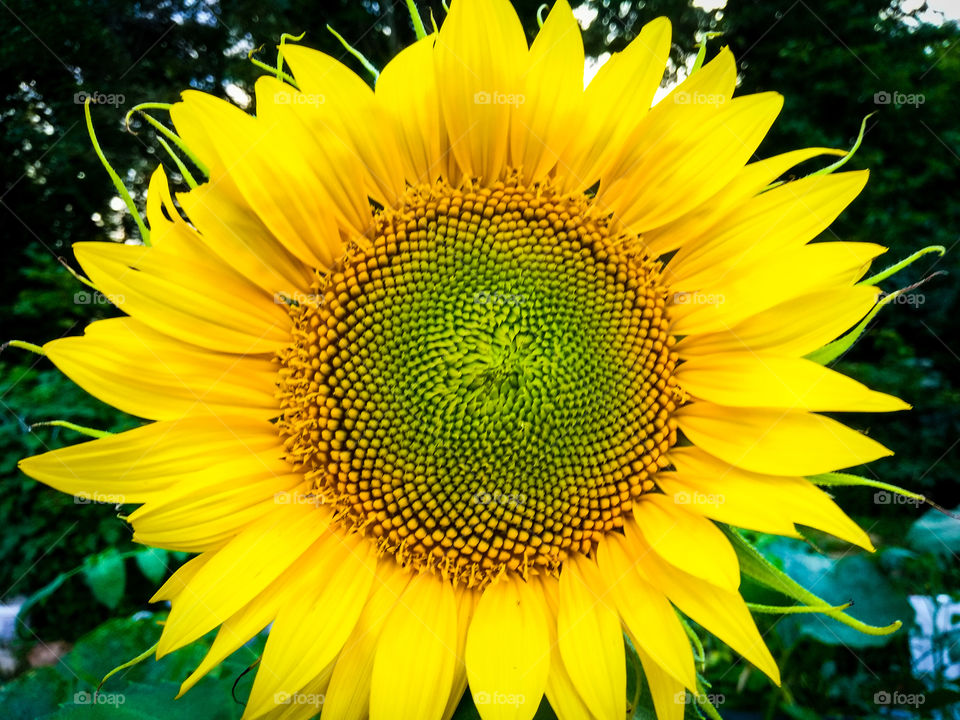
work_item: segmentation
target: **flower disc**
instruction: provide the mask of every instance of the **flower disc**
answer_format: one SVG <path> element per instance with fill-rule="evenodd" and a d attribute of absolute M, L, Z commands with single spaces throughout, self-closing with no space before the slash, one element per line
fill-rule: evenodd
<path fill-rule="evenodd" d="M 482 584 L 504 568 L 524 573 L 532 566 L 555 571 L 569 551 L 588 552 L 603 533 L 621 525 L 621 515 L 646 488 L 675 438 L 676 386 L 671 374 L 676 362 L 666 324 L 666 292 L 658 283 L 660 266 L 632 248 L 629 237 L 612 235 L 607 221 L 594 217 L 584 196 L 561 196 L 549 184 L 524 188 L 515 178 L 488 188 L 419 187 L 411 190 L 401 208 L 381 214 L 372 246 L 354 253 L 337 272 L 320 281 L 316 298 L 294 307 L 294 343 L 283 353 L 280 389 L 284 411 L 281 426 L 293 462 L 306 468 L 316 494 L 404 563 L 432 568 L 470 584 Z"/>

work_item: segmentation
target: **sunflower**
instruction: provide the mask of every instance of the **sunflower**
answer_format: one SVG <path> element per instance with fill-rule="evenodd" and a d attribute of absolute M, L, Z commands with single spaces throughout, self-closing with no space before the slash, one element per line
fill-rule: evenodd
<path fill-rule="evenodd" d="M 381 72 L 374 90 L 335 59 L 300 45 L 281 46 L 290 70 L 257 81 L 255 116 L 202 92 L 188 91 L 169 111 L 181 145 L 195 153 L 207 181 L 174 197 L 161 168 L 152 177 L 147 198 L 148 244 L 77 243 L 74 252 L 92 283 L 127 313 L 43 346 L 52 363 L 94 396 L 150 424 L 22 461 L 26 474 L 67 493 L 107 494 L 141 506 L 128 516 L 137 542 L 196 554 L 152 598 L 172 602 L 156 654 L 163 657 L 220 627 L 207 656 L 182 685 L 183 692 L 272 622 L 243 717 L 406 718 L 449 718 L 468 685 L 482 718 L 531 718 L 545 695 L 560 718 L 618 720 L 626 714 L 626 651 L 637 653 L 660 718 L 683 717 L 677 694 L 700 687 L 684 615 L 714 634 L 777 683 L 778 670 L 739 591 L 741 568 L 726 526 L 797 537 L 799 523 L 870 550 L 870 538 L 807 478 L 889 456 L 887 448 L 820 412 L 900 410 L 908 406 L 806 358 L 856 324 L 878 303 L 879 289 L 859 282 L 881 246 L 859 242 L 812 242 L 863 189 L 867 172 L 834 172 L 777 182 L 798 164 L 835 150 L 812 147 L 750 162 L 783 103 L 773 91 L 733 98 L 737 69 L 726 48 L 652 107 L 671 48 L 669 21 L 653 20 L 583 88 L 584 52 L 578 25 L 566 0 L 557 0 L 531 46 L 507 0 L 455 0 L 441 28 L 401 51 Z"/>

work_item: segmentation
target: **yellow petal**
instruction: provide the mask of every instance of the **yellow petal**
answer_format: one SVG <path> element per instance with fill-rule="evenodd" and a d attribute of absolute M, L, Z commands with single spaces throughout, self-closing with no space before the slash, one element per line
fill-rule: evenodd
<path fill-rule="evenodd" d="M 441 108 L 452 151 L 464 174 L 491 183 L 505 170 L 508 153 L 511 116 L 515 107 L 525 100 L 519 74 L 526 65 L 527 45 L 523 29 L 511 4 L 506 0 L 455 0 L 441 28 L 435 46 L 435 68 Z"/>
<path fill-rule="evenodd" d="M 662 495 L 645 494 L 634 504 L 633 515 L 640 530 L 649 545 L 663 560 L 714 585 L 735 591 L 740 585 L 739 563 L 735 552 L 721 531 L 712 523 L 701 516 L 687 513 Z"/>
<path fill-rule="evenodd" d="M 223 623 L 202 662 L 181 685 L 178 697 L 182 696 L 210 671 L 273 621 L 280 609 L 305 592 L 311 592 L 324 581 L 322 572 L 324 568 L 323 543 L 315 543 L 261 593 Z"/>
<path fill-rule="evenodd" d="M 470 690 L 482 720 L 530 720 L 536 712 L 545 690 L 550 663 L 550 650 L 546 606 L 539 587 L 514 576 L 504 575 L 482 591 L 468 632 L 465 658 Z"/>
<path fill-rule="evenodd" d="M 822 411 L 848 411 L 881 412 L 909 409 L 909 405 L 895 397 L 871 390 L 862 384 L 812 361 L 801 358 L 788 358 L 745 352 L 720 354 L 691 359 L 680 365 L 675 376 L 681 387 L 696 398 L 721 405 L 736 407 L 762 407 Z"/>
<path fill-rule="evenodd" d="M 670 252 L 708 233 L 709 229 L 728 216 L 744 202 L 761 191 L 795 165 L 822 154 L 845 154 L 828 148 L 815 147 L 791 151 L 746 165 L 722 190 L 694 210 L 665 225 L 645 233 L 642 240 L 649 253 L 656 256 Z"/>
<path fill-rule="evenodd" d="M 279 407 L 275 394 L 275 369 L 269 357 L 229 355 L 202 350 L 158 333 L 132 318 L 116 318 L 94 322 L 86 327 L 84 336 L 63 338 L 49 342 L 44 347 L 46 355 L 68 377 L 93 396 L 125 412 L 153 420 L 171 420 L 185 416 L 222 414 L 245 415 L 259 419 L 268 419 L 278 415 Z"/>
<path fill-rule="evenodd" d="M 678 682 L 692 688 L 696 688 L 696 675 L 693 655 L 689 640 L 676 612 L 663 593 L 638 574 L 636 566 L 644 563 L 645 558 L 631 555 L 619 537 L 612 535 L 600 543 L 597 554 L 597 562 L 606 586 L 635 647 L 641 648 Z"/>
<path fill-rule="evenodd" d="M 216 186 L 225 175 L 234 183 L 242 198 L 277 239 L 298 258 L 310 267 L 331 268 L 344 251 L 333 215 L 329 210 L 329 196 L 313 169 L 318 166 L 321 175 L 332 176 L 336 171 L 324 163 L 324 156 L 305 155 L 303 148 L 294 147 L 284 125 L 274 117 L 269 121 L 253 117 L 226 101 L 198 91 L 186 91 L 183 100 L 171 109 L 171 116 L 178 127 L 190 118 L 194 122 L 215 129 L 210 138 L 223 162 L 211 165 L 210 184 Z"/>
<path fill-rule="evenodd" d="M 591 712 L 601 718 L 624 717 L 626 710 L 626 677 L 624 643 L 619 616 L 607 598 L 602 597 L 604 584 L 596 565 L 592 560 L 576 554 L 564 562 L 559 581 L 558 644 L 563 662 L 577 691 Z"/>
<path fill-rule="evenodd" d="M 621 167 L 611 172 L 614 178 L 606 187 L 602 182 L 596 201 L 600 207 L 614 211 L 624 225 L 633 232 L 640 233 L 662 226 L 695 208 L 722 189 L 741 170 L 757 148 L 782 108 L 783 97 L 776 93 L 762 93 L 738 98 L 727 103 L 710 116 L 705 117 L 699 112 L 691 112 L 690 106 L 672 108 L 673 112 L 664 115 L 663 123 L 653 124 L 638 137 L 636 148 Z M 660 118 L 651 113 L 651 120 Z"/>
<path fill-rule="evenodd" d="M 565 149 L 579 132 L 579 126 L 575 119 L 583 96 L 584 50 L 579 26 L 566 0 L 556 1 L 529 51 L 526 68 L 521 78 L 524 101 L 517 106 L 511 129 L 511 150 L 512 166 L 523 169 L 525 182 L 530 183 L 542 180 L 546 173 L 557 164 Z"/>
<path fill-rule="evenodd" d="M 457 659 L 458 618 L 455 594 L 451 584 L 428 573 L 422 573 L 413 578 L 385 624 L 376 651 L 371 679 L 370 720 L 440 720 L 453 684 Z"/>
<path fill-rule="evenodd" d="M 297 190 L 315 195 L 314 200 L 336 218 L 338 225 L 349 235 L 361 235 L 369 231 L 373 222 L 370 204 L 364 188 L 364 170 L 359 157 L 350 143 L 340 138 L 324 120 L 319 98 L 301 92 L 274 77 L 264 76 L 258 79 L 255 87 L 258 119 L 271 128 L 271 136 L 276 135 L 282 141 L 272 148 L 273 156 L 279 152 L 292 153 L 304 160 L 307 167 L 297 166 L 301 186 Z M 342 244 L 334 237 L 327 243 L 334 252 L 330 259 L 335 262 L 344 251 Z"/>
<path fill-rule="evenodd" d="M 885 248 L 871 243 L 821 242 L 774 254 L 759 261 L 746 262 L 715 274 L 708 284 L 701 286 L 676 285 L 672 287 L 668 309 L 674 334 L 687 335 L 727 330 L 749 317 L 780 303 L 812 292 L 851 285 L 864 275 L 873 258 L 884 252 Z"/>
<path fill-rule="evenodd" d="M 838 507 L 828 494 L 802 477 L 780 476 L 752 473 L 730 465 L 694 447 L 683 447 L 670 450 L 670 459 L 677 472 L 660 472 L 655 479 L 661 490 L 679 506 L 733 526 L 769 533 L 798 537 L 794 524 L 816 528 L 871 551 L 873 547 L 866 533 Z"/>
<path fill-rule="evenodd" d="M 174 602 L 158 645 L 158 658 L 194 641 L 227 619 L 261 592 L 301 555 L 325 530 L 331 514 L 326 508 L 296 504 L 292 505 L 277 505 L 274 512 L 251 524 L 221 549 L 201 568 Z"/>
<path fill-rule="evenodd" d="M 644 25 L 638 34 L 623 51 L 614 54 L 601 66 L 584 93 L 582 104 L 583 117 L 571 144 L 564 153 L 558 172 L 568 191 L 582 191 L 594 184 L 622 153 L 628 137 L 646 116 L 662 79 L 671 46 L 671 23 L 666 17 L 659 17 Z"/>
<path fill-rule="evenodd" d="M 411 183 L 432 183 L 445 172 L 449 161 L 443 156 L 450 150 L 442 121 L 433 63 L 433 49 L 437 35 L 430 35 L 401 50 L 384 68 L 377 81 L 375 93 L 380 104 L 396 123 L 398 138 L 398 150 L 407 180 Z"/>
<path fill-rule="evenodd" d="M 198 552 L 217 547 L 235 535 L 250 523 L 271 512 L 278 501 L 303 482 L 301 474 L 279 474 L 275 468 L 244 467 L 245 463 L 231 463 L 232 467 L 225 471 L 214 468 L 213 478 L 203 475 L 186 478 L 168 491 L 166 497 L 149 502 L 132 513 L 126 520 L 134 527 L 133 541 L 152 546 L 188 552 Z M 183 485 L 188 485 L 190 490 L 184 491 Z"/>
<path fill-rule="evenodd" d="M 778 668 L 763 640 L 745 603 L 739 593 L 714 586 L 705 587 L 701 580 L 659 559 L 642 537 L 634 524 L 628 521 L 624 527 L 625 541 L 633 553 L 647 556 L 642 570 L 654 585 L 667 595 L 682 612 L 726 643 L 765 673 L 778 685 L 780 681 Z"/>
<path fill-rule="evenodd" d="M 857 196 L 866 184 L 869 174 L 866 170 L 809 177 L 786 183 L 752 198 L 711 228 L 705 236 L 690 239 L 669 262 L 666 271 L 669 283 L 694 285 L 709 281 L 711 275 L 767 257 L 773 253 L 802 246 L 823 232 Z"/>
<path fill-rule="evenodd" d="M 337 660 L 330 682 L 325 703 L 325 711 L 329 716 L 347 720 L 363 720 L 369 713 L 371 678 L 376 648 L 387 619 L 412 578 L 412 574 L 389 561 L 383 561 L 378 568 L 371 594 L 351 634 L 346 641 Z"/>
<path fill-rule="evenodd" d="M 729 463 L 750 471 L 775 475 L 814 475 L 869 462 L 893 454 L 884 446 L 828 417 L 800 411 L 747 408 L 730 409 L 704 402 L 696 402 L 682 408 L 675 414 L 679 427 L 696 446 Z"/>
<path fill-rule="evenodd" d="M 92 501 L 123 503 L 140 503 L 161 496 L 184 475 L 201 471 L 229 460 L 255 459 L 260 453 L 273 449 L 279 458 L 284 452 L 274 428 L 269 422 L 233 417 L 193 417 L 149 424 L 132 430 L 45 453 L 19 461 L 19 468 L 28 475 L 58 490 Z"/>
<path fill-rule="evenodd" d="M 640 648 L 635 648 L 642 665 L 656 713 L 657 720 L 682 720 L 685 714 L 687 697 L 684 685 L 662 669 L 658 662 Z"/>
<path fill-rule="evenodd" d="M 830 342 L 860 321 L 876 303 L 880 293 L 880 288 L 864 285 L 849 286 L 817 291 L 793 298 L 747 318 L 727 330 L 711 333 L 691 335 L 681 338 L 675 347 L 676 353 L 684 359 L 745 350 L 794 357 L 802 357 Z"/>
<path fill-rule="evenodd" d="M 271 296 L 279 292 L 292 296 L 308 292 L 314 277 L 313 269 L 294 255 L 270 231 L 239 195 L 229 190 L 224 179 L 217 184 L 206 183 L 188 192 L 176 195 L 180 204 L 198 230 L 204 244 L 232 268 L 268 292 Z"/>
<path fill-rule="evenodd" d="M 275 352 L 290 342 L 290 319 L 284 304 L 223 265 L 203 264 L 157 248 L 104 242 L 75 243 L 73 249 L 78 261 L 93 283 L 127 314 L 162 333 L 211 350 L 254 354 Z"/>
<path fill-rule="evenodd" d="M 394 205 L 404 191 L 403 168 L 397 148 L 397 130 L 392 118 L 376 100 L 372 89 L 358 76 L 334 58 L 311 48 L 287 44 L 283 50 L 283 56 L 292 69 L 298 85 L 303 92 L 317 99 L 318 103 L 311 111 L 314 127 L 331 129 L 344 141 L 350 143 L 364 171 L 364 185 L 368 194 L 382 205 Z"/>
<path fill-rule="evenodd" d="M 376 569 L 376 545 L 357 533 L 343 535 L 338 532 L 329 532 L 320 542 L 321 547 L 318 551 L 325 571 L 317 584 L 304 589 L 300 596 L 281 608 L 272 627 L 248 701 L 244 717 L 254 717 L 272 708 L 278 693 L 296 693 L 331 664 L 352 631 L 369 596 Z"/>
<path fill-rule="evenodd" d="M 185 591 L 188 585 L 197 574 L 215 555 L 216 551 L 209 551 L 190 559 L 179 568 L 167 580 L 154 594 L 149 601 L 153 603 L 171 601 Z"/>
<path fill-rule="evenodd" d="M 457 709 L 468 686 L 465 657 L 466 653 L 466 643 L 470 626 L 479 597 L 478 591 L 460 586 L 455 591 L 458 618 L 457 623 L 457 660 L 455 665 L 453 685 L 447 701 L 446 707 L 442 716 L 443 720 L 451 720 Z"/>

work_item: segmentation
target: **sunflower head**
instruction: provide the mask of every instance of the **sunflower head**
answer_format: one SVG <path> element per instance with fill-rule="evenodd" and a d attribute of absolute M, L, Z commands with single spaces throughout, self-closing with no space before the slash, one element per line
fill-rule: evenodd
<path fill-rule="evenodd" d="M 702 690 L 682 613 L 714 633 L 777 682 L 779 673 L 739 593 L 741 558 L 754 556 L 735 528 L 798 536 L 797 525 L 814 526 L 870 550 L 870 539 L 810 479 L 890 454 L 885 447 L 819 412 L 899 410 L 907 406 L 816 363 L 817 352 L 878 308 L 879 289 L 860 280 L 881 248 L 865 242 L 812 242 L 863 189 L 866 172 L 826 172 L 786 182 L 779 179 L 800 163 L 836 150 L 810 147 L 757 161 L 755 151 L 783 105 L 776 92 L 734 97 L 736 65 L 726 48 L 653 106 L 670 48 L 670 24 L 654 19 L 584 87 L 581 31 L 565 0 L 557 1 L 531 46 L 507 0 L 455 0 L 441 28 L 398 53 L 371 87 L 333 58 L 300 45 L 283 44 L 284 68 L 256 83 L 256 115 L 192 90 L 169 111 L 179 141 L 205 179 L 174 198 L 160 169 L 149 186 L 146 245 L 78 244 L 75 254 L 94 285 L 122 302 L 126 317 L 92 323 L 83 337 L 53 340 L 43 350 L 60 369 L 98 398 L 151 422 L 138 429 L 22 461 L 23 471 L 66 492 L 110 494 L 141 506 L 128 517 L 138 542 L 196 553 L 155 595 L 173 603 L 157 651 L 165 655 L 221 627 L 206 658 L 184 683 L 185 691 L 249 638 L 273 623 L 244 717 L 311 717 L 319 708 L 288 702 L 299 693 L 323 698 L 323 718 L 448 718 L 468 685 L 483 718 L 532 718 L 544 694 L 562 720 L 626 716 L 625 635 L 641 663 L 659 717 L 682 718 L 677 693 Z"/>

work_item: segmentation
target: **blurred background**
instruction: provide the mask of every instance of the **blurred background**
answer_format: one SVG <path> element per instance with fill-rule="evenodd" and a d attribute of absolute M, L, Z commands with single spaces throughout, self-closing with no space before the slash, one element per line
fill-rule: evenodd
<path fill-rule="evenodd" d="M 709 43 L 709 58 L 724 44 L 732 47 L 740 68 L 739 94 L 775 89 L 786 96 L 785 108 L 758 157 L 815 144 L 848 149 L 869 113 L 863 145 L 847 167 L 872 169 L 867 189 L 826 235 L 888 246 L 880 268 L 931 244 L 947 247 L 946 256 L 928 255 L 884 285 L 887 292 L 934 276 L 882 311 L 861 343 L 835 364 L 840 371 L 914 404 L 914 412 L 846 419 L 898 453 L 856 473 L 923 493 L 949 509 L 960 505 L 960 349 L 958 287 L 960 224 L 960 6 L 953 0 L 931 3 L 872 0 L 800 0 L 781 2 L 656 0 L 621 2 L 588 0 L 573 6 L 584 30 L 589 75 L 658 14 L 673 20 L 674 46 L 665 87 L 685 76 L 704 32 L 723 34 Z M 83 100 L 90 96 L 101 145 L 142 208 L 148 175 L 161 162 L 174 182 L 182 180 L 150 128 L 135 116 L 127 132 L 123 116 L 138 102 L 174 102 L 182 88 L 202 88 L 248 108 L 253 81 L 262 72 L 247 60 L 249 53 L 273 65 L 280 33 L 307 33 L 305 40 L 371 78 L 324 27 L 329 24 L 378 67 L 415 38 L 404 3 L 180 0 L 138 2 L 65 0 L 42 8 L 30 0 L 1 0 L 0 141 L 0 338 L 38 343 L 80 331 L 91 320 L 118 314 L 104 299 L 83 287 L 62 263 L 75 267 L 69 244 L 89 240 L 137 241 L 137 229 L 91 148 L 83 118 Z M 146 650 L 157 638 L 164 608 L 145 601 L 185 557 L 135 546 L 118 507 L 60 494 L 17 473 L 18 458 L 86 439 L 73 430 L 38 423 L 59 419 L 114 432 L 139 423 L 85 395 L 42 358 L 10 346 L 0 359 L 0 718 L 238 718 L 243 709 L 230 695 L 246 696 L 258 642 L 242 649 L 175 705 L 176 687 L 203 655 L 203 644 L 119 673 L 95 700 L 91 693 L 108 670 Z M 865 488 L 836 490 L 841 505 L 869 531 L 880 551 L 870 556 L 818 535 L 802 541 L 756 537 L 765 554 L 832 604 L 855 600 L 852 615 L 881 626 L 901 618 L 906 627 L 891 637 L 864 636 L 813 615 L 759 616 L 759 623 L 784 673 L 778 689 L 719 642 L 706 643 L 709 691 L 725 718 L 960 718 L 960 522 L 917 503 Z M 536 32 L 537 1 L 515 3 L 531 40 Z M 749 600 L 779 602 L 746 585 Z M 478 717 L 465 702 L 457 718 Z"/>

